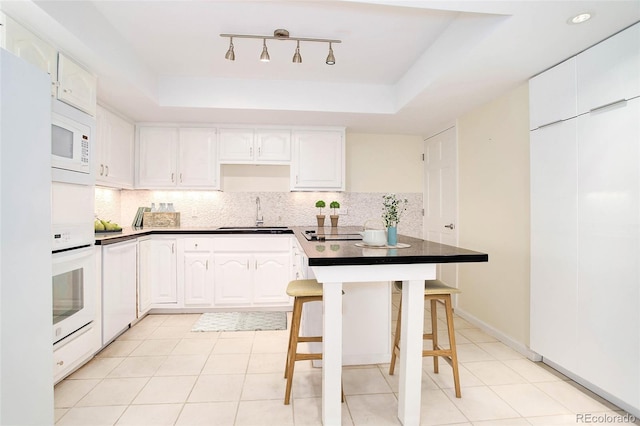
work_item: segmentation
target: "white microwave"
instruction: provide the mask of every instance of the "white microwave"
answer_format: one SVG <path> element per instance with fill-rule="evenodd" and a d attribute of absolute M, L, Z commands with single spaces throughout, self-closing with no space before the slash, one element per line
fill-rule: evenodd
<path fill-rule="evenodd" d="M 51 147 L 52 181 L 89 185 L 93 185 L 95 181 L 93 162 L 93 151 L 95 144 L 95 119 L 89 115 L 54 99 L 52 106 Z"/>

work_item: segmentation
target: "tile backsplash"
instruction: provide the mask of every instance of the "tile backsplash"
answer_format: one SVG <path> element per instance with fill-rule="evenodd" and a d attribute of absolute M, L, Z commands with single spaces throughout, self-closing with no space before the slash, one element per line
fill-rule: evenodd
<path fill-rule="evenodd" d="M 200 191 L 118 190 L 96 187 L 95 208 L 97 217 L 118 223 L 122 226 L 130 226 L 139 207 L 163 203 L 173 203 L 175 210 L 181 213 L 181 227 L 254 226 L 256 219 L 256 198 L 260 199 L 261 210 L 265 226 L 315 226 L 317 210 L 314 203 L 320 199 L 325 200 L 327 207 L 334 200 L 341 204 L 339 226 L 363 226 L 369 219 L 380 220 L 383 193 L 279 192 L 236 192 Z M 421 193 L 398 193 L 398 197 L 409 199 L 408 208 L 401 219 L 398 229 L 399 233 L 422 238 L 422 209 L 423 197 Z M 330 226 L 329 215 L 333 213 L 329 207 L 321 209 L 326 216 L 325 226 Z"/>

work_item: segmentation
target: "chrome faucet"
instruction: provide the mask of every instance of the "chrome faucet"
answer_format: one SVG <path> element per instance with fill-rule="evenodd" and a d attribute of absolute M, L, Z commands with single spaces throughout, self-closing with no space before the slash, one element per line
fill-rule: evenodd
<path fill-rule="evenodd" d="M 264 221 L 261 209 L 261 205 L 260 198 L 256 196 L 256 226 L 260 226 L 264 224 Z"/>

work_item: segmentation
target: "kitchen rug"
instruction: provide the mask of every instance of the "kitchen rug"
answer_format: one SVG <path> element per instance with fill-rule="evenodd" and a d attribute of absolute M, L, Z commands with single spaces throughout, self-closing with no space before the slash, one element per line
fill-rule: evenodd
<path fill-rule="evenodd" d="M 264 330 L 285 330 L 287 327 L 287 316 L 286 312 L 280 311 L 252 311 L 250 312 L 226 312 L 204 313 L 199 319 L 193 327 L 191 331 L 197 332 L 218 331 L 241 331 Z"/>

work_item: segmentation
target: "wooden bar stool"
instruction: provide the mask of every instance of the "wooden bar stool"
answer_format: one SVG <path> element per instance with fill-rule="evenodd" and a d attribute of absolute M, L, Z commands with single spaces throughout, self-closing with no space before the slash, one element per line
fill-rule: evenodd
<path fill-rule="evenodd" d="M 459 378 L 458 366 L 453 319 L 453 312 L 451 300 L 451 294 L 460 293 L 460 290 L 446 285 L 439 280 L 425 280 L 425 301 L 429 300 L 431 303 L 431 333 L 423 333 L 423 339 L 432 341 L 432 350 L 423 350 L 422 356 L 433 356 L 434 366 L 434 372 L 438 374 L 438 357 L 443 357 L 451 366 L 453 371 L 455 390 L 455 394 L 457 398 L 461 397 Z M 446 316 L 449 339 L 449 349 L 445 349 L 440 346 L 438 342 L 437 323 L 437 301 L 443 302 L 445 307 Z M 400 304 L 390 366 L 389 374 L 393 376 L 397 356 L 400 350 L 401 316 L 402 300 L 400 300 Z M 402 290 L 402 281 L 395 281 L 394 285 L 398 290 Z"/>
<path fill-rule="evenodd" d="M 323 291 L 322 284 L 318 283 L 315 279 L 306 279 L 304 280 L 294 280 L 289 283 L 286 291 L 288 295 L 294 298 L 291 327 L 284 376 L 287 380 L 284 403 L 286 405 L 290 405 L 290 400 L 292 384 L 295 362 L 303 360 L 322 360 L 322 353 L 305 353 L 297 352 L 297 347 L 299 343 L 310 342 L 323 342 L 322 336 L 300 336 L 300 327 L 304 303 L 319 301 L 323 301 Z M 344 394 L 342 391 L 342 402 L 344 402 Z"/>

